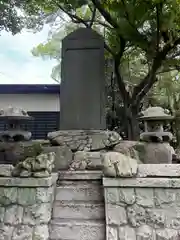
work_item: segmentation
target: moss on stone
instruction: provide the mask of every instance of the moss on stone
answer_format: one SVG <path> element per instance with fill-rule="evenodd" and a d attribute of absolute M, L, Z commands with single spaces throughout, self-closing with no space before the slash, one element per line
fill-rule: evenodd
<path fill-rule="evenodd" d="M 21 145 L 23 148 L 23 153 L 22 153 L 25 159 L 26 158 L 31 157 L 35 157 L 41 154 L 43 150 L 42 145 L 39 143 L 31 143 L 31 145 L 27 146 L 29 145 Z"/>
<path fill-rule="evenodd" d="M 37 140 L 32 140 L 33 143 L 37 143 L 42 145 L 43 147 L 50 146 L 52 145 L 50 144 L 49 140 L 41 139 L 35 139 Z"/>
<path fill-rule="evenodd" d="M 30 157 L 35 157 L 39 155 L 43 152 L 43 149 L 41 143 L 35 142 L 35 143 L 31 141 L 26 141 L 28 142 L 15 142 L 7 143 L 1 142 L 0 145 L 0 152 L 4 154 L 5 158 L 5 162 L 6 161 L 11 164 L 16 165 L 18 162 L 23 161 L 27 158 Z M 8 156 L 8 161 L 7 159 Z"/>

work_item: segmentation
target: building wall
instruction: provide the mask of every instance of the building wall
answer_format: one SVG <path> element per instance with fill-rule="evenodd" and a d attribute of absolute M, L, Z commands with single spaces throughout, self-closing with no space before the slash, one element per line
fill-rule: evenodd
<path fill-rule="evenodd" d="M 50 111 L 48 112 L 60 111 L 60 95 L 58 94 L 0 94 L 0 109 L 4 108 L 5 107 L 10 106 L 22 108 L 27 111 L 41 112 Z"/>
<path fill-rule="evenodd" d="M 30 116 L 34 117 L 34 119 L 35 120 L 26 122 L 22 127 L 26 130 L 32 132 L 32 138 L 35 139 L 46 139 L 48 132 L 54 131 L 58 130 L 59 126 L 60 110 L 60 97 L 59 93 L 35 93 L 19 94 L 15 93 L 17 94 L 0 94 L 0 109 L 6 108 L 6 107 L 10 106 L 22 108 L 28 112 Z M 0 131 L 2 131 L 6 129 L 6 127 L 4 121 L 0 119 Z"/>

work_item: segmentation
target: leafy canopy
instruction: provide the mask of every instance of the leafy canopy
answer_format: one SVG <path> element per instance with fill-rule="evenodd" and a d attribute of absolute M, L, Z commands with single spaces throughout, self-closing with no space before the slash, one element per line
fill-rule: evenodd
<path fill-rule="evenodd" d="M 79 1 L 68 0 L 70 1 L 47 1 L 37 1 L 33 4 L 33 11 L 37 13 L 43 12 L 49 16 L 48 21 L 54 21 L 57 17 L 62 17 L 63 13 L 67 14 L 70 17 L 66 26 L 70 26 L 71 31 L 75 28 L 75 24 L 87 26 L 92 19 L 93 11 L 96 8 L 95 18 L 93 20 L 93 28 L 100 32 L 103 30 L 106 45 L 105 46 L 109 53 L 114 56 L 119 54 L 119 58 L 128 59 L 126 58 L 139 48 L 137 57 L 142 60 L 146 68 L 151 66 L 154 61 L 153 71 L 156 72 L 160 67 L 162 71 L 173 70 L 177 68 L 179 64 L 179 54 L 178 47 L 179 43 L 180 13 L 180 0 L 168 0 L 164 1 L 160 0 L 145 1 L 141 0 L 137 1 L 131 0 L 124 0 L 118 1 L 114 0 L 102 1 L 95 0 L 87 1 L 83 0 Z M 40 44 L 37 49 L 34 49 L 34 55 L 41 55 L 59 58 L 60 54 L 58 54 L 60 46 L 58 42 L 64 37 L 61 27 L 52 35 L 46 44 Z M 82 6 L 86 6 L 85 11 L 83 10 Z M 29 6 L 31 11 L 32 10 L 31 6 Z"/>

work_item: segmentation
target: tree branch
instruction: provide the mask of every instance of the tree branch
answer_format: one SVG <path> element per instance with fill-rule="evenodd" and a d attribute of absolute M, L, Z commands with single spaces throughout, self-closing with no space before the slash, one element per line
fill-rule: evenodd
<path fill-rule="evenodd" d="M 135 27 L 130 20 L 129 14 L 127 9 L 126 4 L 124 0 L 122 0 L 122 3 L 124 7 L 125 12 L 125 16 L 131 26 L 131 27 L 135 28 Z"/>
<path fill-rule="evenodd" d="M 154 59 L 152 66 L 149 72 L 145 78 L 140 82 L 140 84 L 135 87 L 132 96 L 132 100 L 131 104 L 133 105 L 136 104 L 141 101 L 157 80 L 156 76 L 157 72 L 157 71 L 160 67 L 162 63 L 165 59 L 167 54 L 179 44 L 180 44 L 180 38 L 174 41 L 174 44 L 169 43 L 165 45 L 165 46 L 162 51 L 159 51 Z"/>
<path fill-rule="evenodd" d="M 106 11 L 102 5 L 99 0 L 91 0 L 94 5 L 98 10 L 104 18 L 113 28 L 118 29 L 119 27 L 118 23 L 112 18 L 110 14 Z"/>
<path fill-rule="evenodd" d="M 119 88 L 120 93 L 124 102 L 124 103 L 128 104 L 130 101 L 130 97 L 128 91 L 126 89 L 125 84 L 122 78 L 119 70 L 121 58 L 123 54 L 125 49 L 125 45 L 126 45 L 124 40 L 125 39 L 121 38 L 121 47 L 119 52 L 115 55 L 114 56 L 114 71 L 116 76 L 116 80 Z"/>
<path fill-rule="evenodd" d="M 160 12 L 160 7 L 158 3 L 156 6 L 156 19 L 157 31 L 157 35 L 156 39 L 157 37 L 156 42 L 156 52 L 159 52 L 159 48 L 160 38 L 160 20 L 159 16 Z"/>
<path fill-rule="evenodd" d="M 94 7 L 94 9 L 92 13 L 92 17 L 89 24 L 89 28 L 92 28 L 93 24 L 95 20 L 96 14 L 96 7 Z"/>
<path fill-rule="evenodd" d="M 130 15 L 128 11 L 127 6 L 124 0 L 121 0 L 124 8 L 125 16 L 125 17 L 128 22 L 130 26 L 133 30 L 134 32 L 138 37 L 138 38 L 142 40 L 143 38 L 144 42 L 146 42 L 148 46 L 149 44 L 147 37 L 139 32 L 137 28 L 134 24 L 135 23 L 131 21 Z M 143 48 L 144 51 L 147 52 L 147 48 Z"/>
<path fill-rule="evenodd" d="M 115 54 L 112 50 L 106 43 L 104 40 L 104 47 L 113 57 Z"/>
<path fill-rule="evenodd" d="M 96 19 L 95 21 L 94 19 L 94 24 L 98 24 L 106 28 L 108 28 L 112 30 L 113 28 L 109 25 L 101 21 Z M 81 19 L 88 24 L 92 22 L 90 21 L 92 20 L 88 19 L 87 20 Z M 77 19 L 76 23 L 81 23 L 79 22 L 78 21 L 78 20 Z M 73 15 L 74 18 L 76 18 L 76 15 Z"/>
<path fill-rule="evenodd" d="M 56 3 L 60 10 L 67 14 L 71 19 L 74 23 L 80 23 L 84 24 L 87 29 L 89 26 L 89 21 L 90 20 L 86 21 L 85 20 L 81 18 L 76 15 L 70 13 L 66 10 L 58 3 L 56 1 Z M 111 50 L 111 48 L 107 45 L 105 41 L 104 42 L 104 47 L 113 57 L 115 53 Z M 93 17 L 95 15 L 94 13 Z M 92 19 L 91 20 L 92 22 Z"/>
<path fill-rule="evenodd" d="M 62 6 L 60 6 L 62 5 L 57 2 L 54 3 L 58 6 L 58 8 L 69 16 L 74 23 L 81 23 L 85 25 L 87 28 L 89 26 L 88 23 L 81 18 L 76 15 L 73 14 L 64 9 Z M 75 18 L 76 21 L 74 21 Z"/>
<path fill-rule="evenodd" d="M 113 30 L 113 28 L 109 25 L 106 23 L 99 20 L 95 20 L 94 23 L 96 23 L 103 26 L 103 27 Z"/>

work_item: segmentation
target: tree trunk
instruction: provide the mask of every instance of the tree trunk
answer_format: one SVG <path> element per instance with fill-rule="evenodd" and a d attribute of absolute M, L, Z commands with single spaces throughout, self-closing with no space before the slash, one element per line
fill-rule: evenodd
<path fill-rule="evenodd" d="M 140 132 L 139 125 L 138 116 L 138 112 L 134 111 L 132 111 L 132 113 L 130 117 L 129 118 L 129 128 L 130 130 L 128 136 L 128 140 L 137 140 L 135 141 L 139 140 L 139 136 Z"/>
<path fill-rule="evenodd" d="M 123 122 L 125 126 L 124 125 L 124 129 L 126 129 L 126 132 L 127 140 L 135 140 L 133 141 L 139 140 L 139 136 L 140 132 L 139 125 L 138 115 L 139 111 L 139 106 L 135 106 L 131 107 L 128 108 L 125 104 L 124 106 L 124 120 Z"/>

